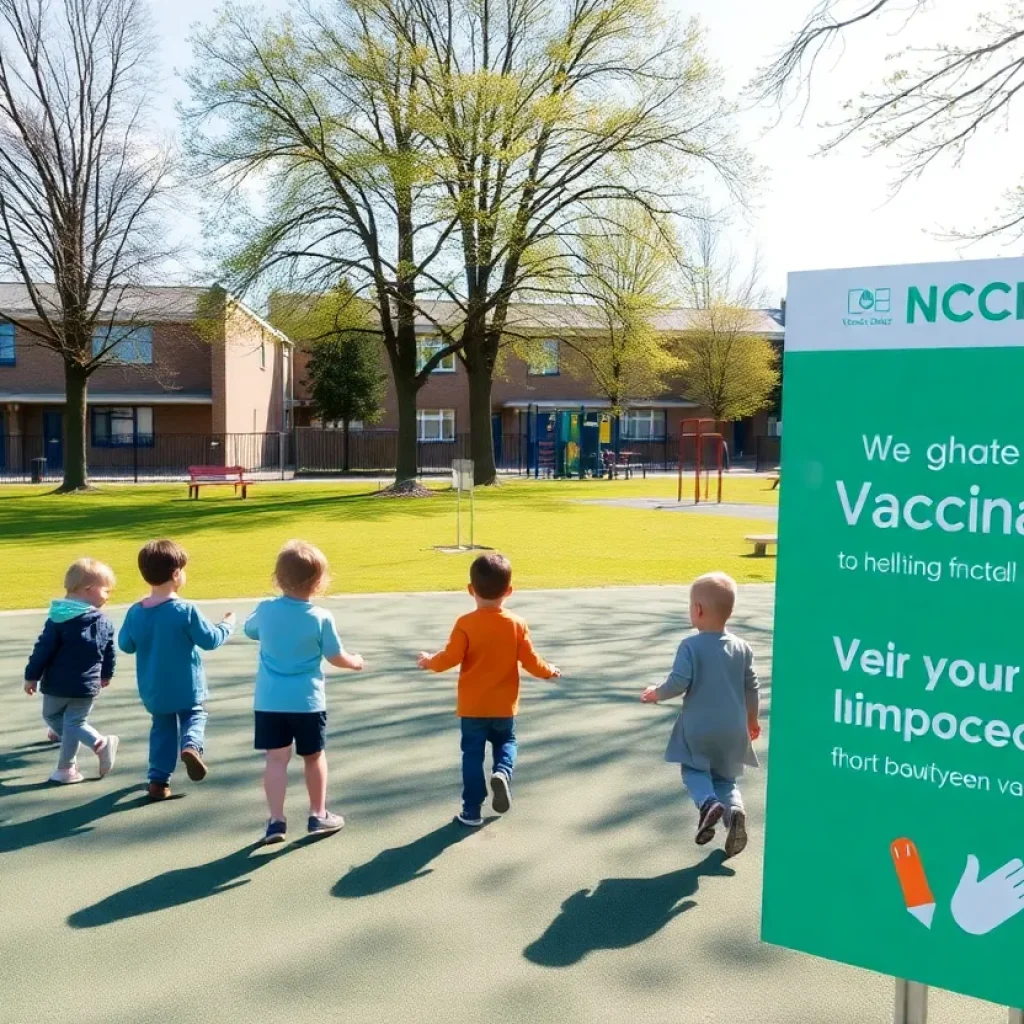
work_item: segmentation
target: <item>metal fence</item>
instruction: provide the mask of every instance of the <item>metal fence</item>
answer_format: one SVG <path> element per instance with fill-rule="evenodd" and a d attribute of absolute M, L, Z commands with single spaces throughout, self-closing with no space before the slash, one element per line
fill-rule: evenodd
<path fill-rule="evenodd" d="M 136 481 L 185 478 L 192 465 L 239 465 L 255 477 L 284 479 L 287 475 L 390 474 L 397 464 L 397 431 L 365 430 L 350 432 L 347 466 L 343 431 L 301 427 L 291 433 L 166 434 L 110 446 L 90 446 L 88 450 L 89 474 L 95 480 Z M 63 473 L 62 441 L 37 435 L 0 436 L 0 482 L 29 482 L 37 470 L 43 482 L 59 481 Z M 621 439 L 618 447 L 633 464 L 650 472 L 672 472 L 694 468 L 693 442 L 680 446 L 679 436 L 645 440 Z M 553 468 L 543 441 L 515 433 L 494 436 L 496 466 L 502 474 L 549 475 Z M 465 433 L 450 440 L 419 441 L 417 445 L 418 470 L 421 474 L 448 473 L 454 460 L 471 457 L 470 437 Z M 760 437 L 756 439 L 756 470 L 775 469 L 779 465 L 780 438 Z M 595 453 L 584 460 L 585 472 L 600 471 L 601 458 Z M 712 465 L 717 460 L 709 446 L 702 455 L 703 464 Z"/>
<path fill-rule="evenodd" d="M 169 434 L 137 439 L 139 443 L 125 443 L 101 446 L 90 445 L 87 451 L 89 475 L 96 480 L 125 481 L 179 479 L 187 476 L 189 467 L 195 465 L 241 466 L 253 476 L 284 477 L 293 464 L 293 437 L 287 434 L 269 433 L 244 434 L 226 433 L 205 435 Z M 47 482 L 59 481 L 62 477 L 64 457 L 62 440 L 37 435 L 16 435 L 0 438 L 0 482 L 28 482 L 36 476 Z"/>
<path fill-rule="evenodd" d="M 381 473 L 393 472 L 397 462 L 398 440 L 396 431 L 359 430 L 350 432 L 347 466 L 343 431 L 310 427 L 297 429 L 294 434 L 295 471 L 300 474 Z M 464 433 L 449 440 L 430 440 L 417 442 L 417 466 L 421 474 L 450 472 L 453 460 L 471 458 L 470 436 Z M 495 461 L 500 473 L 526 473 L 525 440 L 516 434 L 495 436 Z"/>

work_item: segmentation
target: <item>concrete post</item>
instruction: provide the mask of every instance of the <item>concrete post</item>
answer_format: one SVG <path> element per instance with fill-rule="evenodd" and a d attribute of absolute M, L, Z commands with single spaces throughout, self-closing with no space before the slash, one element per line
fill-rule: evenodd
<path fill-rule="evenodd" d="M 928 986 L 896 978 L 895 987 L 894 1024 L 927 1024 L 928 1012 L 927 1006 L 928 998 Z"/>

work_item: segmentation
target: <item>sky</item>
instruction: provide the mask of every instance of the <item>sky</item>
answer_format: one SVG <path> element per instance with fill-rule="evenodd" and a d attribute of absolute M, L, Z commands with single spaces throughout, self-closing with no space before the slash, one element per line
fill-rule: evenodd
<path fill-rule="evenodd" d="M 774 303 L 785 294 L 787 272 L 802 270 L 948 260 L 1019 254 L 995 240 L 966 247 L 939 237 L 947 229 L 976 227 L 994 210 L 1002 193 L 1017 182 L 1009 135 L 997 132 L 978 138 L 961 167 L 936 166 L 922 179 L 892 195 L 893 164 L 885 154 L 866 156 L 863 145 L 855 141 L 824 157 L 815 154 L 829 133 L 820 126 L 840 117 L 841 105 L 879 81 L 886 68 L 885 56 L 905 43 L 928 44 L 955 37 L 986 4 L 979 0 L 937 0 L 931 13 L 917 19 L 896 38 L 897 19 L 880 29 L 874 25 L 848 38 L 845 46 L 822 64 L 806 111 L 802 103 L 781 113 L 765 109 L 742 109 L 736 116 L 737 134 L 765 173 L 765 180 L 746 209 L 731 204 L 713 182 L 708 185 L 713 207 L 729 218 L 724 239 L 743 265 L 759 250 L 766 293 Z M 707 31 L 707 51 L 723 70 L 727 94 L 737 96 L 759 67 L 767 61 L 799 26 L 815 0 L 667 0 L 683 17 L 698 16 Z M 182 81 L 175 74 L 190 63 L 189 26 L 211 18 L 210 0 L 161 0 L 153 5 L 167 84 L 160 96 L 159 116 L 166 131 L 177 130 L 173 102 L 186 96 Z M 263 7 L 271 11 L 285 10 L 288 0 L 264 0 Z"/>

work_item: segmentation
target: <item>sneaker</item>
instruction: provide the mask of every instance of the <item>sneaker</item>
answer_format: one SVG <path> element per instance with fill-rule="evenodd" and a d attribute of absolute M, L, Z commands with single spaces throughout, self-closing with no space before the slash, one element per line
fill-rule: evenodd
<path fill-rule="evenodd" d="M 745 823 L 745 812 L 736 808 L 732 813 L 728 833 L 724 845 L 724 851 L 727 857 L 734 857 L 743 851 L 747 845 L 748 839 Z"/>
<path fill-rule="evenodd" d="M 107 735 L 105 744 L 97 753 L 99 760 L 99 775 L 102 779 L 111 772 L 115 764 L 117 752 L 119 744 L 119 737 L 112 735 Z"/>
<path fill-rule="evenodd" d="M 197 782 L 202 780 L 206 777 L 208 770 L 198 750 L 194 747 L 189 746 L 184 748 L 181 753 L 181 759 L 190 780 Z"/>
<path fill-rule="evenodd" d="M 479 814 L 475 815 L 471 815 L 463 811 L 455 816 L 455 821 L 465 826 L 472 828 L 476 828 L 483 825 L 483 819 Z"/>
<path fill-rule="evenodd" d="M 705 845 L 713 839 L 715 834 L 715 828 L 725 813 L 725 808 L 719 801 L 713 798 L 708 798 L 700 809 L 700 816 L 695 841 L 697 845 Z"/>
<path fill-rule="evenodd" d="M 79 770 L 76 764 L 66 768 L 59 768 L 49 777 L 49 781 L 63 785 L 69 785 L 83 782 L 86 778 Z"/>
<path fill-rule="evenodd" d="M 498 814 L 505 814 L 510 810 L 512 801 L 509 777 L 503 772 L 494 772 L 491 777 L 492 805 L 494 811 Z"/>
<path fill-rule="evenodd" d="M 54 744 L 59 743 L 61 739 L 60 735 L 51 728 L 48 728 L 46 735 L 47 742 Z"/>
<path fill-rule="evenodd" d="M 322 817 L 314 815 L 309 815 L 307 823 L 307 832 L 310 834 L 328 834 L 336 832 L 343 828 L 345 824 L 344 818 L 340 815 L 334 814 L 328 811 Z"/>
<path fill-rule="evenodd" d="M 171 788 L 168 782 L 150 781 L 147 790 L 147 796 L 149 800 L 155 802 L 169 799 L 171 792 Z"/>
<path fill-rule="evenodd" d="M 262 841 L 263 845 L 271 845 L 286 842 L 287 826 L 286 820 L 270 820 L 267 825 Z"/>

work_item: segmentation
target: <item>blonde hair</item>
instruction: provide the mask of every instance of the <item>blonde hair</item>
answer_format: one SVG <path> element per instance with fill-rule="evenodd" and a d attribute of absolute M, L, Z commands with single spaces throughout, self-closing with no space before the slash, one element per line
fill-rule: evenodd
<path fill-rule="evenodd" d="M 81 558 L 74 562 L 68 569 L 64 578 L 64 587 L 66 591 L 70 592 L 83 590 L 95 585 L 104 585 L 111 589 L 116 585 L 116 579 L 113 570 L 106 564 L 91 558 Z"/>
<path fill-rule="evenodd" d="M 690 592 L 692 601 L 705 607 L 711 614 L 721 616 L 725 621 L 732 615 L 737 594 L 736 582 L 724 572 L 712 572 L 699 577 L 692 583 Z"/>
<path fill-rule="evenodd" d="M 325 590 L 329 582 L 329 564 L 323 552 L 313 545 L 301 540 L 290 540 L 281 550 L 277 558 L 274 574 L 274 582 L 284 593 L 316 594 Z"/>

